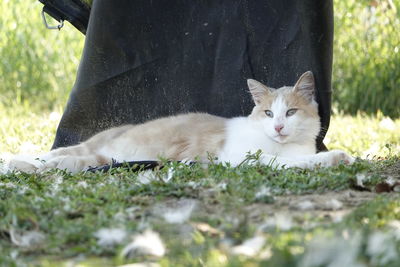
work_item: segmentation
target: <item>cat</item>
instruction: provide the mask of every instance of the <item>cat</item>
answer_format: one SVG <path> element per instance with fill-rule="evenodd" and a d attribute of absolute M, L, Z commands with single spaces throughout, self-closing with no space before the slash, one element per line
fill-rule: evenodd
<path fill-rule="evenodd" d="M 293 87 L 287 86 L 276 89 L 267 86 L 253 79 L 246 80 L 255 105 L 250 115 L 246 117 L 225 118 L 203 113 L 191 113 L 157 119 L 136 125 L 127 125 L 106 130 L 95 135 L 83 143 L 68 147 L 56 149 L 39 157 L 40 160 L 33 163 L 25 160 L 14 159 L 10 163 L 10 168 L 29 172 L 36 171 L 44 171 L 52 168 L 65 169 L 73 173 L 85 170 L 90 167 L 109 164 L 115 161 L 120 162 L 142 160 L 157 160 L 163 158 L 176 161 L 185 160 L 194 160 L 206 162 L 210 159 L 210 155 L 216 156 L 218 162 L 228 162 L 233 166 L 243 163 L 248 153 L 262 152 L 258 160 L 262 163 L 279 168 L 289 167 L 312 168 L 319 166 L 334 166 L 342 162 L 348 164 L 353 163 L 354 158 L 343 151 L 337 150 L 326 152 L 316 153 L 316 138 L 320 130 L 320 118 L 318 114 L 318 105 L 314 98 L 315 92 L 315 82 L 312 72 L 308 71 L 301 76 Z"/>

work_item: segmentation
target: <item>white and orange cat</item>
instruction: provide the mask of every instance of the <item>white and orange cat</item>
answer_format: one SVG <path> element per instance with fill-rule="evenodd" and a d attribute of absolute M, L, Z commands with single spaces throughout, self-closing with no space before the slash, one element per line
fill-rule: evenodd
<path fill-rule="evenodd" d="M 78 172 L 91 167 L 118 162 L 142 160 L 157 160 L 161 157 L 172 160 L 194 160 L 207 161 L 210 155 L 216 156 L 219 162 L 228 162 L 234 166 L 244 161 L 248 153 L 254 153 L 261 149 L 262 154 L 259 160 L 263 163 L 278 167 L 289 167 L 312 168 L 316 166 L 333 166 L 342 162 L 350 165 L 355 159 L 342 151 L 336 150 L 316 154 L 316 138 L 320 130 L 320 119 L 318 113 L 318 106 L 314 98 L 315 86 L 313 74 L 309 71 L 303 74 L 293 87 L 270 88 L 257 81 L 249 79 L 247 83 L 255 104 L 252 113 L 247 117 L 225 118 L 202 113 L 191 113 L 167 117 L 136 125 L 127 125 L 110 129 L 99 133 L 88 140 L 78 145 L 56 149 L 39 157 L 35 162 L 16 159 L 12 160 L 9 165 L 11 169 L 31 172 L 36 171 L 42 171 L 53 168 L 65 169 L 71 172 Z"/>

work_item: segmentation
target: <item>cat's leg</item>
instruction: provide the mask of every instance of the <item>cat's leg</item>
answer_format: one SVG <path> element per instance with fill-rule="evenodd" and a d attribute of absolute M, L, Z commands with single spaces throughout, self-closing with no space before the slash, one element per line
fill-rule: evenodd
<path fill-rule="evenodd" d="M 64 148 L 59 148 L 51 151 L 42 155 L 36 156 L 21 155 L 17 155 L 12 158 L 8 164 L 8 168 L 13 171 L 20 171 L 30 173 L 36 172 L 40 169 L 44 169 L 47 162 L 51 160 L 60 156 L 67 155 L 79 155 L 79 153 L 86 152 L 84 147 L 82 145 L 73 146 Z"/>
<path fill-rule="evenodd" d="M 51 151 L 45 154 L 40 156 L 41 165 L 38 169 L 39 172 L 42 172 L 51 169 L 55 168 L 64 169 L 71 172 L 77 172 L 82 170 L 83 166 L 81 167 L 84 163 L 86 157 L 90 158 L 91 152 L 84 144 L 80 144 L 75 146 L 65 147 L 61 147 Z"/>
<path fill-rule="evenodd" d="M 316 167 L 327 167 L 336 166 L 342 163 L 345 164 L 351 164 L 355 162 L 355 158 L 349 155 L 345 152 L 340 150 L 333 150 L 331 151 L 323 152 L 315 154 L 308 155 L 298 156 L 292 158 L 280 157 L 276 157 L 268 155 L 264 156 L 263 163 L 268 164 L 272 166 L 281 168 L 284 167 L 296 167 L 303 168 L 312 169 Z"/>
<path fill-rule="evenodd" d="M 81 156 L 67 155 L 60 155 L 62 156 L 57 156 L 43 163 L 43 165 L 37 171 L 42 172 L 55 168 L 68 171 L 68 172 L 75 173 L 86 170 L 90 167 L 94 167 L 112 163 L 112 159 L 101 155 L 85 155 Z"/>
<path fill-rule="evenodd" d="M 301 168 L 312 169 L 319 166 L 324 167 L 338 166 L 340 163 L 347 164 L 352 164 L 355 160 L 354 158 L 343 151 L 339 150 L 331 150 L 333 151 L 323 152 L 316 154 L 307 155 L 299 156 L 291 158 L 287 157 L 281 157 L 270 155 L 262 155 L 260 160 L 264 164 L 277 168 L 284 168 L 297 167 Z"/>
<path fill-rule="evenodd" d="M 74 146 L 55 149 L 43 155 L 27 157 L 17 156 L 9 162 L 8 167 L 9 169 L 31 173 L 36 172 L 42 172 L 54 168 L 65 169 L 71 172 L 76 172 L 81 171 L 91 166 L 97 166 L 111 163 L 112 159 L 104 156 L 98 155 L 89 150 L 84 144 Z"/>
<path fill-rule="evenodd" d="M 75 148 L 79 146 L 72 146 L 74 147 L 60 148 L 56 149 L 44 154 L 36 156 L 19 155 L 15 155 L 9 162 L 8 167 L 12 170 L 16 170 L 26 172 L 34 172 L 38 169 L 42 167 L 45 162 L 50 160 L 58 156 L 65 155 L 76 154 L 74 153 L 70 153 L 78 150 Z"/>
<path fill-rule="evenodd" d="M 90 155 L 94 153 L 84 144 L 80 144 L 78 145 L 67 147 L 61 147 L 53 150 L 43 155 L 39 156 L 39 160 L 46 162 L 60 156 L 79 156 Z"/>
<path fill-rule="evenodd" d="M 303 157 L 302 158 L 308 162 L 311 167 L 319 166 L 326 167 L 336 166 L 342 163 L 345 164 L 350 164 L 354 163 L 355 159 L 355 158 L 349 155 L 345 152 L 340 150 L 330 150 L 332 151 L 323 152 Z"/>
<path fill-rule="evenodd" d="M 21 155 L 16 155 L 8 162 L 7 167 L 9 170 L 14 171 L 19 171 L 29 173 L 34 173 L 42 164 L 38 158 L 38 157 L 33 156 Z"/>

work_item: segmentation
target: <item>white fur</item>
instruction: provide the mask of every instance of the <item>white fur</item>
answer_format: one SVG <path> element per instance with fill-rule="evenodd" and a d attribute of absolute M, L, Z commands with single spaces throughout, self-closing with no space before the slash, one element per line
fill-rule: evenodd
<path fill-rule="evenodd" d="M 265 126 L 253 121 L 247 117 L 238 117 L 227 122 L 227 130 L 226 141 L 222 150 L 218 156 L 219 161 L 224 162 L 228 162 L 234 165 L 241 163 L 246 157 L 246 153 L 255 153 L 259 150 L 263 151 L 264 163 L 268 164 L 270 160 L 273 160 L 276 156 L 282 157 L 293 158 L 300 155 L 310 154 L 315 153 L 315 145 L 308 143 L 303 145 L 295 143 L 279 143 L 270 138 L 264 130 Z"/>

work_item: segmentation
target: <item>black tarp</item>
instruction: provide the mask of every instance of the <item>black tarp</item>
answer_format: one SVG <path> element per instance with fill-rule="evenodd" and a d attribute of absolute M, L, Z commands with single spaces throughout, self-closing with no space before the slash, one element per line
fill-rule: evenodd
<path fill-rule="evenodd" d="M 246 79 L 253 78 L 273 87 L 293 84 L 303 72 L 311 70 L 316 77 L 317 95 L 323 128 L 328 129 L 330 115 L 333 20 L 332 1 L 306 0 L 204 0 L 200 1 L 174 0 L 121 0 L 115 1 L 95 0 L 91 8 L 84 49 L 74 87 L 58 128 L 53 148 L 71 145 L 83 141 L 101 130 L 127 123 L 138 123 L 151 119 L 183 112 L 206 112 L 226 117 L 230 117 L 249 114 L 253 106 L 246 84 Z M 326 131 L 322 131 L 317 143 L 321 144 Z"/>

